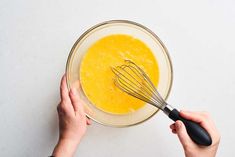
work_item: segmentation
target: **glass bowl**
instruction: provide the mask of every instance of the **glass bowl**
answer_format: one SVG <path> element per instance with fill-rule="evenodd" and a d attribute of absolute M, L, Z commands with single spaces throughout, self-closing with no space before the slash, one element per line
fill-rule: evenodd
<path fill-rule="evenodd" d="M 170 92 L 172 84 L 173 73 L 172 68 L 170 57 L 166 48 L 157 35 L 143 25 L 131 21 L 121 20 L 114 20 L 110 21 L 107 21 L 96 25 L 84 32 L 80 37 L 75 43 L 72 48 L 68 57 L 66 67 L 67 85 L 69 89 L 72 85 L 76 87 L 83 101 L 87 116 L 93 120 L 104 125 L 112 126 L 117 127 L 123 127 L 138 124 L 148 119 L 158 112 L 159 109 L 149 104 L 147 104 L 143 107 L 136 111 L 126 114 L 121 114 L 119 115 L 115 114 L 107 113 L 99 109 L 92 104 L 85 95 L 81 86 L 79 86 L 80 70 L 80 65 L 83 57 L 91 45 L 98 40 L 106 36 L 114 34 L 125 34 L 130 35 L 141 40 L 151 49 L 155 56 L 158 63 L 159 69 L 159 82 L 157 88 L 159 92 L 165 100 L 167 98 Z"/>

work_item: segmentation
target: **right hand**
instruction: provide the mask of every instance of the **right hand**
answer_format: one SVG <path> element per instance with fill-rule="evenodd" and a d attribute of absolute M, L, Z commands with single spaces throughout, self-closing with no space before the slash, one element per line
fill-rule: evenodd
<path fill-rule="evenodd" d="M 178 135 L 178 137 L 184 149 L 185 155 L 187 157 L 215 157 L 219 144 L 220 140 L 220 136 L 212 120 L 208 114 L 209 113 L 201 112 L 197 112 L 181 111 L 180 114 L 183 118 L 199 123 L 203 128 L 207 130 L 207 131 L 210 135 L 212 139 L 212 145 L 206 147 L 204 146 L 200 146 L 194 143 L 191 139 L 187 133 L 185 126 L 181 121 L 177 121 L 171 125 L 170 124 L 170 129 L 171 127 L 173 133 Z"/>

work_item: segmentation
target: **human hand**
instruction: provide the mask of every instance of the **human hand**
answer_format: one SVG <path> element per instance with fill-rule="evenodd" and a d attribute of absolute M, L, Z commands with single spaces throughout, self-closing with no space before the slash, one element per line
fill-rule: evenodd
<path fill-rule="evenodd" d="M 170 124 L 170 129 L 171 127 L 173 133 L 178 135 L 178 137 L 183 147 L 185 154 L 186 157 L 215 157 L 219 144 L 220 140 L 220 136 L 212 120 L 208 114 L 208 113 L 201 112 L 197 112 L 181 111 L 179 115 L 186 119 L 191 120 L 198 123 L 208 132 L 212 139 L 212 145 L 206 147 L 204 146 L 200 146 L 194 143 L 191 139 L 187 133 L 185 126 L 181 121 L 177 121 L 171 125 Z"/>
<path fill-rule="evenodd" d="M 80 98 L 75 88 L 71 88 L 69 92 L 66 83 L 66 78 L 67 77 L 63 76 L 61 82 L 60 88 L 60 92 L 61 100 L 57 108 L 59 119 L 59 140 L 53 152 L 53 156 L 60 157 L 60 156 L 67 157 L 72 157 L 74 154 L 79 143 L 81 139 L 84 135 L 87 129 L 87 125 L 91 124 L 91 120 L 87 118 L 84 110 L 83 103 Z"/>

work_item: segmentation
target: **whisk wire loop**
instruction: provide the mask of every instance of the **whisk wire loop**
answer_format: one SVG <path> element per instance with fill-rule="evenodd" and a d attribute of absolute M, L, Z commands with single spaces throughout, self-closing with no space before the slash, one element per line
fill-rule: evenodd
<path fill-rule="evenodd" d="M 156 88 L 147 75 L 142 69 L 133 62 L 129 60 L 126 60 L 124 65 L 119 66 L 111 68 L 116 77 L 114 78 L 114 82 L 116 86 L 126 93 L 135 97 L 148 103 L 156 106 L 160 108 L 165 104 L 165 100 L 161 97 Z"/>

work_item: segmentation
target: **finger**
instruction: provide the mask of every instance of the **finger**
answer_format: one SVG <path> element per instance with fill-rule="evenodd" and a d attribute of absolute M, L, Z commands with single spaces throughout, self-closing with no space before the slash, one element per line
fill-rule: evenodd
<path fill-rule="evenodd" d="M 175 129 L 175 123 L 174 123 L 170 125 L 171 130 L 172 129 Z"/>
<path fill-rule="evenodd" d="M 175 134 L 176 134 L 176 130 L 174 129 L 172 129 L 172 133 Z"/>
<path fill-rule="evenodd" d="M 84 112 L 84 110 L 82 102 L 80 99 L 79 95 L 77 91 L 74 87 L 72 87 L 69 93 L 70 98 L 75 112 Z"/>
<path fill-rule="evenodd" d="M 184 148 L 190 145 L 194 145 L 194 143 L 189 136 L 186 130 L 185 126 L 181 121 L 177 120 L 175 123 L 175 131 L 178 136 L 179 139 Z"/>
<path fill-rule="evenodd" d="M 186 119 L 193 121 L 200 124 L 200 126 L 201 126 L 209 132 L 213 131 L 212 130 L 211 126 L 213 126 L 213 122 L 210 119 L 208 115 L 207 115 L 203 112 L 198 112 L 184 111 L 180 111 L 180 116 L 181 116 Z"/>
<path fill-rule="evenodd" d="M 85 104 L 83 100 L 80 98 L 80 102 L 81 101 L 84 112 L 88 115 L 93 115 L 94 114 L 93 109 L 92 111 L 90 107 L 89 109 L 89 106 Z M 72 87 L 76 88 L 74 89 L 79 89 L 80 87 L 80 83 L 78 79 L 77 81 L 75 81 L 72 85 Z"/>
<path fill-rule="evenodd" d="M 91 125 L 92 123 L 91 119 L 89 118 L 87 118 L 86 121 L 87 125 Z"/>
<path fill-rule="evenodd" d="M 70 102 L 70 100 L 67 86 L 66 81 L 66 77 L 64 74 L 61 80 L 60 88 L 60 92 L 61 100 L 66 102 Z"/>
<path fill-rule="evenodd" d="M 199 123 L 201 123 L 205 118 L 200 112 L 196 112 L 186 111 L 180 111 L 180 116 L 181 116 L 186 119 Z"/>

